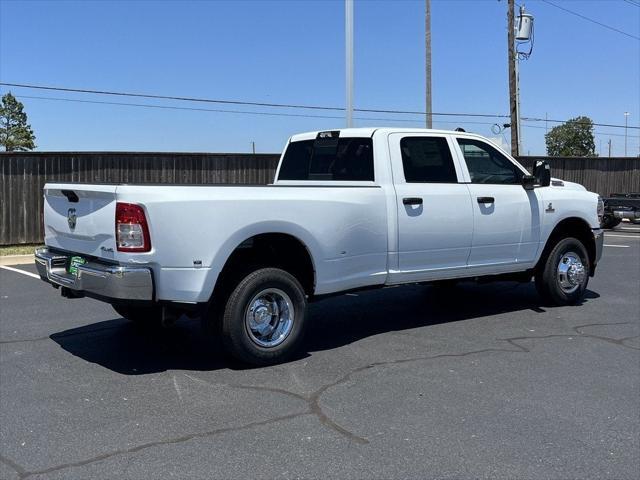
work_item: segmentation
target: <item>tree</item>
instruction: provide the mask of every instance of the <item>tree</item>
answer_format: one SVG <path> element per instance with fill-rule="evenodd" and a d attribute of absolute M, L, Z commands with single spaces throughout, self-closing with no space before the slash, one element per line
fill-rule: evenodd
<path fill-rule="evenodd" d="M 27 115 L 23 111 L 23 104 L 20 102 L 9 92 L 3 96 L 0 105 L 0 145 L 4 146 L 6 151 L 26 151 L 36 148 L 35 142 L 35 136 L 30 126 L 27 122 Z"/>
<path fill-rule="evenodd" d="M 563 124 L 552 128 L 545 136 L 547 155 L 552 156 L 571 156 L 590 157 L 597 156 L 595 152 L 595 142 L 593 128 L 593 122 L 588 116 L 580 116 L 569 120 Z"/>

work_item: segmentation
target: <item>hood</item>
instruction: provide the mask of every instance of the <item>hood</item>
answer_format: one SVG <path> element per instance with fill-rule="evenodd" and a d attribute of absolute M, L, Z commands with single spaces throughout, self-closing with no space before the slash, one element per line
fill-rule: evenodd
<path fill-rule="evenodd" d="M 551 185 L 552 187 L 568 189 L 569 190 L 586 191 L 585 187 L 577 183 L 567 181 L 556 178 L 551 178 Z"/>

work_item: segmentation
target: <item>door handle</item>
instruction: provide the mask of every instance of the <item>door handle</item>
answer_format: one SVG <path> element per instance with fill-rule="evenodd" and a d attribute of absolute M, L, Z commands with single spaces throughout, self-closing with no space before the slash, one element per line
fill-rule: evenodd
<path fill-rule="evenodd" d="M 408 198 L 403 198 L 403 204 L 406 205 L 422 205 L 423 203 L 423 199 L 418 197 L 406 197 Z"/>
<path fill-rule="evenodd" d="M 477 201 L 479 204 L 494 203 L 495 201 L 494 197 L 477 197 Z"/>

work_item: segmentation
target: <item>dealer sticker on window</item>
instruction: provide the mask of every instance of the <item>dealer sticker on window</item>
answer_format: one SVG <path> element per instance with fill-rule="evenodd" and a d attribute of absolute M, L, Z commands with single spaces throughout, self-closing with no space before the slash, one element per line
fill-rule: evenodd
<path fill-rule="evenodd" d="M 82 265 L 86 263 L 86 261 L 84 258 L 77 256 L 73 256 L 70 260 L 68 271 L 71 274 L 77 276 L 77 269 L 79 265 Z"/>

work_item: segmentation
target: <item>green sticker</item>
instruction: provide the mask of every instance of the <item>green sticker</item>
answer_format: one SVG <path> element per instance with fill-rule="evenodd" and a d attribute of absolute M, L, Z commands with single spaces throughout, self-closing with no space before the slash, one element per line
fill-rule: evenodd
<path fill-rule="evenodd" d="M 77 275 L 77 267 L 86 263 L 86 261 L 84 258 L 77 256 L 73 256 L 70 261 L 68 272 L 73 275 Z"/>

